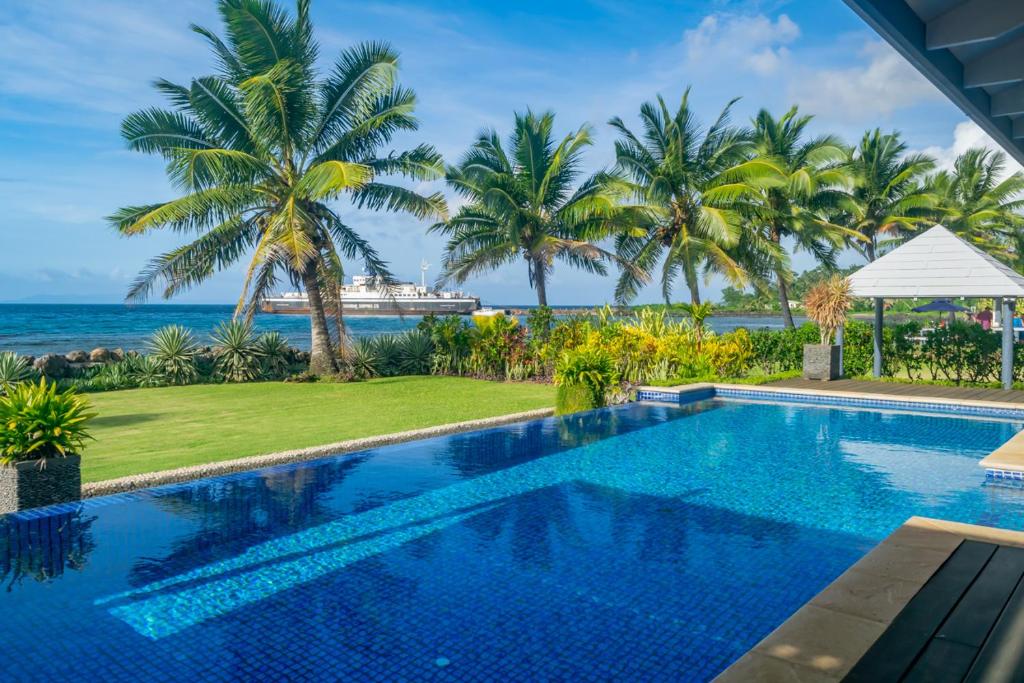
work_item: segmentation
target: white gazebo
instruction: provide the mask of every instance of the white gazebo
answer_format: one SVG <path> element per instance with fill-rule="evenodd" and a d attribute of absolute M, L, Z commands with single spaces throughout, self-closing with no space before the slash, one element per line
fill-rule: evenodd
<path fill-rule="evenodd" d="M 944 298 L 964 297 L 994 299 L 1002 321 L 1002 367 L 1001 376 L 1003 388 L 1009 390 L 1012 386 L 1013 350 L 1013 314 L 1015 299 L 1024 298 L 1024 277 L 990 255 L 965 242 L 941 225 L 937 225 L 855 272 L 849 279 L 853 297 L 874 299 L 874 353 L 873 376 L 881 377 L 883 299 Z"/>

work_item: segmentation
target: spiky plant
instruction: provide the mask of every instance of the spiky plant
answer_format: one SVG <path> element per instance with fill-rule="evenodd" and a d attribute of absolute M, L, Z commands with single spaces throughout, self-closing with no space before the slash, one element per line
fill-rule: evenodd
<path fill-rule="evenodd" d="M 352 346 L 352 350 L 347 359 L 350 369 L 355 377 L 362 379 L 368 379 L 379 375 L 380 357 L 377 353 L 376 346 L 372 338 L 361 337 L 356 339 Z"/>
<path fill-rule="evenodd" d="M 339 53 L 326 77 L 317 73 L 319 46 L 314 38 L 308 0 L 297 0 L 293 16 L 271 0 L 219 0 L 218 7 L 226 31 L 223 39 L 207 28 L 193 27 L 210 45 L 219 70 L 181 85 L 160 79 L 155 85 L 172 107 L 145 109 L 126 117 L 121 130 L 131 149 L 165 158 L 168 177 L 183 194 L 167 202 L 124 207 L 110 221 L 122 235 L 141 235 L 160 228 L 200 235 L 194 241 L 154 258 L 129 290 L 129 300 L 144 300 L 159 283 L 167 299 L 252 254 L 236 312 L 251 315 L 283 274 L 294 286 L 303 286 L 309 298 L 312 342 L 310 369 L 315 374 L 330 374 L 337 370 L 328 318 L 332 312 L 340 322 L 340 291 L 343 257 L 362 261 L 368 273 L 388 283 L 393 281 L 386 263 L 369 243 L 348 226 L 332 202 L 344 195 L 360 208 L 408 212 L 418 218 L 445 218 L 445 199 L 438 193 L 425 196 L 382 178 L 398 175 L 418 183 L 444 177 L 440 155 L 427 144 L 400 153 L 386 150 L 396 134 L 417 129 L 414 92 L 397 85 L 398 55 L 387 43 L 361 43 Z"/>
<path fill-rule="evenodd" d="M 25 358 L 13 352 L 4 352 L 0 354 L 0 392 L 6 392 L 16 385 L 33 377 L 33 370 Z"/>
<path fill-rule="evenodd" d="M 192 334 L 188 329 L 178 325 L 169 325 L 159 329 L 153 334 L 148 343 L 149 356 L 158 364 L 165 382 L 169 384 L 180 385 L 192 383 L 198 378 L 196 360 L 198 349 Z"/>
<path fill-rule="evenodd" d="M 10 392 L 0 398 L 0 464 L 5 465 L 21 461 L 79 454 L 89 437 L 88 422 L 96 415 L 90 411 L 88 402 L 73 390 L 59 391 L 56 383 L 48 383 L 44 377 L 37 382 L 23 382 L 12 388 Z"/>
<path fill-rule="evenodd" d="M 289 368 L 289 359 L 291 355 L 291 350 L 286 339 L 278 331 L 271 331 L 261 334 L 256 340 L 256 348 L 260 359 L 261 369 L 264 376 L 269 379 L 280 379 L 287 375 Z"/>
<path fill-rule="evenodd" d="M 848 311 L 852 304 L 852 298 L 849 280 L 839 275 L 835 275 L 812 288 L 808 293 L 804 301 L 806 312 L 810 318 L 819 325 L 821 344 L 830 344 L 837 329 L 844 324 Z"/>
<path fill-rule="evenodd" d="M 259 377 L 261 355 L 254 336 L 251 323 L 240 320 L 232 320 L 220 323 L 210 336 L 214 343 L 215 373 L 227 382 L 244 382 L 251 381 Z"/>
<path fill-rule="evenodd" d="M 402 366 L 401 355 L 401 344 L 398 336 L 393 334 L 383 334 L 372 339 L 373 352 L 377 359 L 376 369 L 378 375 L 386 377 L 400 375 Z"/>
<path fill-rule="evenodd" d="M 131 362 L 131 368 L 132 376 L 139 387 L 147 388 L 164 386 L 167 382 L 164 376 L 164 365 L 154 356 L 151 355 L 147 356 L 134 356 L 126 359 L 126 363 Z"/>
<path fill-rule="evenodd" d="M 430 374 L 433 362 L 434 345 L 429 334 L 418 330 L 411 330 L 401 336 L 399 342 L 399 366 L 402 373 L 408 375 L 415 375 Z"/>

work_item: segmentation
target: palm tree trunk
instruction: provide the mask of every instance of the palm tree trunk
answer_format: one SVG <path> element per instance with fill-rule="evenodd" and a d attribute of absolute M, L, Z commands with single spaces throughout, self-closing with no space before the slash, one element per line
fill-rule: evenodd
<path fill-rule="evenodd" d="M 546 281 L 546 273 L 542 262 L 538 259 L 532 263 L 534 286 L 537 292 L 538 306 L 547 306 Z"/>
<path fill-rule="evenodd" d="M 865 245 L 865 253 L 868 263 L 872 262 L 876 259 L 875 250 L 875 246 L 874 237 L 872 237 L 870 241 Z"/>
<path fill-rule="evenodd" d="M 794 329 L 795 325 L 789 304 L 788 286 L 785 280 L 785 275 L 781 269 L 777 269 L 776 274 L 778 285 L 778 295 L 785 328 Z"/>
<path fill-rule="evenodd" d="M 691 264 L 686 264 L 684 267 L 686 283 L 691 295 L 691 303 L 695 305 L 701 304 L 701 298 L 699 288 L 699 283 L 696 271 Z"/>
<path fill-rule="evenodd" d="M 316 375 L 326 375 L 335 374 L 338 370 L 333 351 L 332 344 L 315 264 L 309 263 L 302 274 L 303 283 L 309 300 L 311 331 L 311 351 L 309 372 Z"/>

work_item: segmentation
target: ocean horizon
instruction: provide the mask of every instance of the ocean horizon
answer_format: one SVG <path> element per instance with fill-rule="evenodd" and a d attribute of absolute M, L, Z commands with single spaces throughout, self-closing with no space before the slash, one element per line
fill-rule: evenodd
<path fill-rule="evenodd" d="M 149 337 L 158 328 L 174 323 L 191 329 L 200 345 L 210 343 L 210 333 L 220 323 L 231 318 L 235 306 L 224 304 L 150 304 L 8 303 L 0 305 L 0 351 L 13 351 L 19 354 L 37 356 L 47 353 L 65 353 L 79 349 L 87 351 L 99 347 L 143 350 Z M 308 316 L 258 313 L 253 320 L 257 332 L 278 331 L 295 347 L 308 351 L 310 340 Z M 354 337 L 370 337 L 414 329 L 423 316 L 345 316 L 348 333 Z M 708 319 L 708 325 L 717 332 L 725 332 L 739 327 L 779 329 L 783 324 L 780 316 L 720 315 Z M 504 304 L 493 308 L 530 308 L 534 305 Z M 588 310 L 595 306 L 558 306 Z"/>

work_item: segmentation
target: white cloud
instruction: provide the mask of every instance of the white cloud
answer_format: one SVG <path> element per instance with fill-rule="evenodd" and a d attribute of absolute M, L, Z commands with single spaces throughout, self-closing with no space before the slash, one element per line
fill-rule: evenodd
<path fill-rule="evenodd" d="M 992 150 L 1003 151 L 1001 147 L 976 124 L 969 120 L 958 124 L 954 127 L 952 144 L 944 147 L 936 145 L 925 148 L 920 152 L 935 158 L 939 170 L 951 170 L 956 159 L 962 154 L 970 149 L 979 147 Z M 1020 164 L 1007 155 L 1004 171 L 1004 177 L 1024 169 Z"/>
<path fill-rule="evenodd" d="M 848 67 L 797 71 L 793 73 L 789 85 L 790 96 L 806 110 L 835 120 L 857 122 L 877 119 L 904 108 L 926 102 L 943 101 L 941 93 L 892 48 L 883 42 L 871 38 L 860 51 L 861 63 Z"/>
<path fill-rule="evenodd" d="M 721 73 L 737 67 L 765 76 L 776 73 L 788 60 L 790 53 L 787 46 L 801 36 L 799 26 L 783 13 L 775 21 L 764 15 L 751 16 L 724 14 L 712 14 L 705 17 L 696 28 L 684 32 L 683 48 L 687 64 L 691 66 L 705 65 L 715 69 Z"/>

